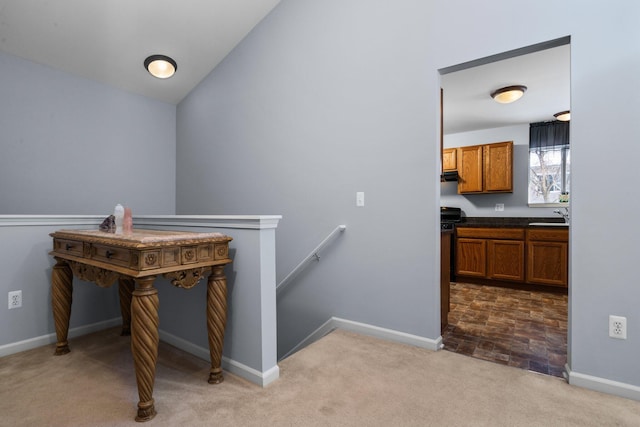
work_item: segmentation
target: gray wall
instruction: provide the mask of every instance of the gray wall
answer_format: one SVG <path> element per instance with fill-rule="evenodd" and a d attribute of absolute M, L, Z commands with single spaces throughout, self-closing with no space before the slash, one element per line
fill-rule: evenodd
<path fill-rule="evenodd" d="M 417 1 L 336 1 L 284 0 L 178 108 L 177 203 L 178 213 L 281 213 L 284 217 L 278 229 L 277 274 L 281 280 L 309 250 L 340 222 L 350 226 L 344 236 L 281 297 L 279 308 L 280 352 L 290 347 L 332 315 L 432 338 L 438 336 L 438 259 L 439 156 L 438 152 L 439 69 L 560 37 L 571 35 L 572 152 L 573 168 L 571 250 L 570 365 L 575 372 L 640 386 L 640 373 L 635 366 L 640 347 L 638 305 L 640 292 L 633 269 L 640 227 L 624 223 L 624 234 L 605 226 L 613 202 L 634 213 L 640 206 L 633 194 L 638 180 L 637 157 L 640 132 L 635 124 L 640 113 L 640 99 L 625 90 L 609 91 L 622 81 L 629 88 L 640 86 L 640 31 L 636 23 L 640 5 L 632 3 L 530 1 L 512 2 L 508 0 L 431 2 Z M 617 341 L 607 337 L 608 314 L 628 316 L 629 340 Z M 616 181 L 601 178 L 602 165 L 615 165 Z M 366 192 L 366 207 L 354 208 L 355 191 Z"/>
<path fill-rule="evenodd" d="M 347 224 L 348 230 L 325 250 L 320 263 L 314 263 L 280 295 L 278 311 L 279 355 L 284 354 L 332 315 L 425 337 L 439 336 L 436 284 L 438 249 L 433 243 L 436 232 L 436 146 L 426 141 L 428 115 L 425 76 L 430 72 L 414 40 L 427 40 L 428 30 L 420 25 L 424 7 L 416 7 L 411 13 L 395 2 L 370 1 L 283 1 L 178 108 L 177 205 L 178 214 L 283 214 L 277 233 L 277 277 L 280 282 L 336 225 Z M 366 207 L 355 207 L 356 191 L 365 191 Z"/>
<path fill-rule="evenodd" d="M 0 214 L 111 214 L 116 203 L 122 203 L 132 207 L 134 214 L 175 213 L 175 106 L 140 97 L 9 55 L 0 53 L 0 149 Z"/>
<path fill-rule="evenodd" d="M 528 192 L 529 124 L 520 125 L 445 135 L 444 148 L 486 144 L 505 141 L 513 141 L 513 183 L 514 189 L 512 193 L 496 194 L 469 194 L 461 195 L 457 193 L 457 182 L 449 182 L 441 183 L 441 206 L 462 207 L 463 215 L 470 217 L 560 217 L 552 211 L 556 208 L 528 207 Z M 504 204 L 504 211 L 496 212 L 494 207 L 498 203 Z"/>
<path fill-rule="evenodd" d="M 0 312 L 0 356 L 54 342 L 55 331 L 51 303 L 50 278 L 55 261 L 48 253 L 52 248 L 52 240 L 49 234 L 60 228 L 96 228 L 100 221 L 99 217 L 78 222 L 50 219 L 41 221 L 36 224 L 31 221 L 5 221 L 0 217 L 0 269 L 3 273 L 0 277 L 0 293 L 3 302 Z M 119 300 L 117 286 L 104 289 L 76 278 L 73 283 L 73 304 L 70 321 L 70 337 L 122 324 L 116 320 L 120 317 Z M 6 298 L 8 291 L 22 290 L 22 308 L 7 310 Z M 29 222 L 33 224 L 23 225 Z"/>

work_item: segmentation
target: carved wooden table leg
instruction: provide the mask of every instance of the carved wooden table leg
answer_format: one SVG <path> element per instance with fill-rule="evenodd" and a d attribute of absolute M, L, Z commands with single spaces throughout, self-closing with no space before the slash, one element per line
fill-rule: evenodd
<path fill-rule="evenodd" d="M 208 276 L 207 293 L 207 317 L 208 337 L 211 361 L 211 368 L 208 382 L 212 384 L 216 384 L 220 383 L 224 380 L 221 367 L 223 346 L 227 312 L 227 285 L 226 278 L 224 274 L 224 265 L 212 266 L 212 273 Z"/>
<path fill-rule="evenodd" d="M 131 316 L 132 336 L 131 341 L 139 398 L 137 415 L 135 420 L 140 422 L 150 420 L 157 414 L 154 407 L 153 392 L 159 339 L 158 328 L 158 311 L 159 301 L 157 289 L 153 287 L 155 276 L 134 279 L 137 287 L 133 292 Z"/>
<path fill-rule="evenodd" d="M 134 280 L 129 277 L 121 276 L 119 279 L 119 293 L 121 312 L 123 322 L 122 323 L 122 328 L 121 335 L 126 336 L 131 334 L 131 307 L 132 293 L 134 289 Z"/>
<path fill-rule="evenodd" d="M 64 259 L 55 257 L 57 262 L 52 271 L 52 304 L 57 340 L 55 355 L 63 355 L 70 352 L 68 344 L 68 333 L 71 310 L 73 288 L 72 283 L 73 276 L 72 271 Z"/>

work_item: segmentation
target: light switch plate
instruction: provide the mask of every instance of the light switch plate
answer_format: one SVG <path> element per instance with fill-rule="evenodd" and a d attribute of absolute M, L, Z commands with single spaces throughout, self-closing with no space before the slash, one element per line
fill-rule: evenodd
<path fill-rule="evenodd" d="M 357 192 L 356 195 L 356 206 L 359 207 L 364 207 L 364 202 L 365 204 L 364 197 L 364 192 Z"/>

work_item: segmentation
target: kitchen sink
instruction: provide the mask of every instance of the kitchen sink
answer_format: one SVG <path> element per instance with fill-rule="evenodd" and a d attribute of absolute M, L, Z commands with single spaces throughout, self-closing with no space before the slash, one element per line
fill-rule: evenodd
<path fill-rule="evenodd" d="M 529 223 L 529 226 L 543 226 L 562 227 L 568 227 L 569 225 L 569 223 L 552 222 L 536 222 L 534 223 Z"/>

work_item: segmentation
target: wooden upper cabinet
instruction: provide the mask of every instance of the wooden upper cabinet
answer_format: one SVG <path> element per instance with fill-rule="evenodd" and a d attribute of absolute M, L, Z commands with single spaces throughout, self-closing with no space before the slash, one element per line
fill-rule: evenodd
<path fill-rule="evenodd" d="M 458 167 L 458 193 L 474 193 L 483 191 L 483 146 L 479 145 L 477 146 L 458 147 L 459 160 Z"/>
<path fill-rule="evenodd" d="M 443 149 L 443 171 L 453 171 L 457 170 L 457 148 L 450 148 L 446 149 Z"/>
<path fill-rule="evenodd" d="M 488 144 L 483 146 L 484 153 L 484 173 L 485 181 L 484 192 L 513 192 L 513 142 L 503 142 L 501 143 Z"/>
<path fill-rule="evenodd" d="M 513 192 L 513 141 L 497 143 L 463 147 L 458 147 L 458 193 Z"/>

